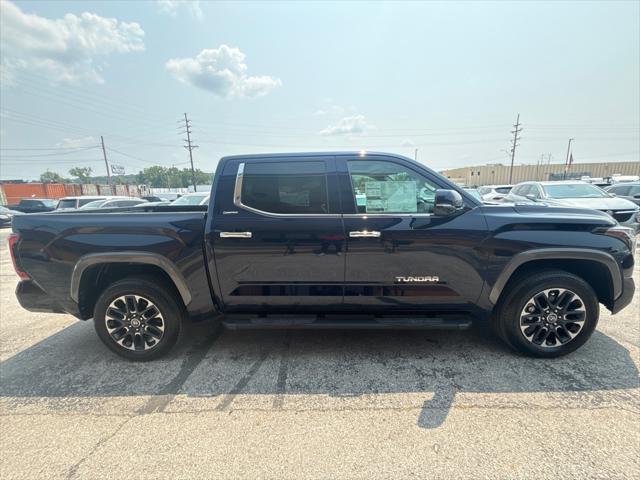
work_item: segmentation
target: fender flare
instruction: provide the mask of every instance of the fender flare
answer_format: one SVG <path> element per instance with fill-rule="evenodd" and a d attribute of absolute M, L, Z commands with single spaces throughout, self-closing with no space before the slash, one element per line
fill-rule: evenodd
<path fill-rule="evenodd" d="M 168 275 L 175 285 L 185 305 L 188 305 L 191 301 L 191 293 L 183 276 L 175 264 L 167 258 L 161 255 L 149 252 L 128 251 L 108 252 L 83 255 L 77 262 L 73 270 L 71 278 L 70 297 L 79 304 L 80 285 L 82 277 L 87 268 L 99 264 L 126 263 L 130 263 L 151 265 L 159 267 Z"/>
<path fill-rule="evenodd" d="M 499 298 L 507 283 L 517 268 L 526 263 L 538 260 L 547 260 L 551 259 L 566 260 L 585 260 L 598 262 L 603 265 L 608 269 L 611 280 L 613 292 L 613 300 L 619 298 L 622 293 L 622 274 L 615 259 L 609 254 L 599 250 L 575 248 L 545 248 L 526 251 L 515 255 L 508 263 L 499 276 L 493 286 L 489 295 L 489 299 L 494 306 Z"/>

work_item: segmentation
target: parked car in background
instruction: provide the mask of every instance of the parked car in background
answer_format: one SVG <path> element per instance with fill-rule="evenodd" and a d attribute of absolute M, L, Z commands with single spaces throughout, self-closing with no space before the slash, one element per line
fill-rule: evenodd
<path fill-rule="evenodd" d="M 175 206 L 186 205 L 192 205 L 190 206 L 199 205 L 204 205 L 208 204 L 210 195 L 209 192 L 196 192 L 184 195 L 172 202 L 171 205 L 177 205 Z"/>
<path fill-rule="evenodd" d="M 610 215 L 622 225 L 633 228 L 637 233 L 640 229 L 640 207 L 627 199 L 616 197 L 596 186 L 582 181 L 560 181 L 550 182 L 524 182 L 516 185 L 503 201 L 516 202 L 543 202 L 549 205 L 557 206 L 580 207 L 588 208 L 602 211 Z"/>
<path fill-rule="evenodd" d="M 464 190 L 474 197 L 475 198 L 480 201 L 483 201 L 483 199 L 478 189 L 470 187 L 464 187 Z"/>
<path fill-rule="evenodd" d="M 90 202 L 101 200 L 105 200 L 113 197 L 109 196 L 71 196 L 59 199 L 56 210 L 72 210 L 83 206 Z"/>
<path fill-rule="evenodd" d="M 635 182 L 631 183 L 620 183 L 612 185 L 604 189 L 609 193 L 613 194 L 620 198 L 624 198 L 625 199 L 633 202 L 637 205 L 640 205 L 640 182 Z"/>
<path fill-rule="evenodd" d="M 163 197 L 152 195 L 148 195 L 146 196 L 142 196 L 141 198 L 149 202 L 163 202 L 168 201 L 168 199 Z"/>
<path fill-rule="evenodd" d="M 0 227 L 10 226 L 13 218 L 16 215 L 20 215 L 23 213 L 18 211 L 12 210 L 2 206 L 0 206 Z"/>
<path fill-rule="evenodd" d="M 57 200 L 51 199 L 44 199 L 31 198 L 27 199 L 22 199 L 18 204 L 14 205 L 5 205 L 8 209 L 24 213 L 39 213 L 51 211 L 55 210 L 57 202 Z"/>
<path fill-rule="evenodd" d="M 139 198 L 131 197 L 119 197 L 117 198 L 113 198 L 101 200 L 97 200 L 88 203 L 81 207 L 80 206 L 80 210 L 91 209 L 98 209 L 96 208 L 104 209 L 109 208 L 130 207 L 135 206 L 141 204 L 147 203 L 147 201 Z"/>
<path fill-rule="evenodd" d="M 510 185 L 488 185 L 479 187 L 478 186 L 478 191 L 482 197 L 483 200 L 495 201 L 499 201 L 503 199 L 510 191 L 513 187 Z"/>

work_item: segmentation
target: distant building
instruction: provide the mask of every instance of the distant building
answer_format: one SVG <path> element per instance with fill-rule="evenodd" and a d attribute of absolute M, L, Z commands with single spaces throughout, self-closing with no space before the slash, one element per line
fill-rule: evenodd
<path fill-rule="evenodd" d="M 440 171 L 443 175 L 459 185 L 472 187 L 477 186 L 509 183 L 509 165 L 497 164 L 489 164 L 480 166 L 473 166 L 450 169 Z M 610 177 L 616 174 L 627 175 L 640 175 L 640 161 L 634 162 L 586 163 L 574 163 L 568 171 L 567 179 L 579 179 L 583 177 Z M 513 184 L 525 181 L 563 180 L 565 168 L 564 162 L 555 164 L 529 165 L 513 165 Z"/>

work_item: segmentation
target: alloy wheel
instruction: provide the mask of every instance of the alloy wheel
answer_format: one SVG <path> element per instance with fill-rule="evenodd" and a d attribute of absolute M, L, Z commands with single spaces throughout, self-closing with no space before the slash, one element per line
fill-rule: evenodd
<path fill-rule="evenodd" d="M 112 340 L 124 348 L 135 351 L 147 351 L 159 345 L 164 335 L 165 325 L 163 316 L 159 309 L 150 299 L 137 295 L 123 295 L 114 299 L 107 308 L 105 316 L 105 322 L 107 330 Z"/>
<path fill-rule="evenodd" d="M 557 347 L 566 344 L 574 339 L 583 328 L 586 318 L 585 304 L 578 294 L 570 290 L 562 288 L 554 288 L 541 291 L 532 296 L 526 303 L 520 314 L 520 329 L 524 337 L 530 342 L 540 347 L 549 348 Z"/>

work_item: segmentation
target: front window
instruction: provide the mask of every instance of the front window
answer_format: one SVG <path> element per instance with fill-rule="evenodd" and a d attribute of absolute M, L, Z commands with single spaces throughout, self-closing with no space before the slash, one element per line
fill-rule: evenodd
<path fill-rule="evenodd" d="M 415 172 L 400 165 L 386 161 L 362 160 L 354 160 L 348 162 L 357 213 L 432 213 L 435 201 L 435 192 L 438 187 Z"/>
<path fill-rule="evenodd" d="M 245 165 L 243 174 L 241 196 L 241 204 L 261 211 L 280 214 L 323 214 L 328 212 L 327 182 L 325 165 L 323 161 L 296 161 L 291 162 L 272 162 L 249 163 Z"/>
<path fill-rule="evenodd" d="M 570 198 L 599 198 L 608 197 L 608 194 L 598 187 L 585 183 L 578 183 L 574 184 L 564 184 L 544 185 L 544 189 L 548 197 L 557 199 Z"/>

